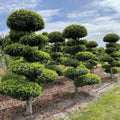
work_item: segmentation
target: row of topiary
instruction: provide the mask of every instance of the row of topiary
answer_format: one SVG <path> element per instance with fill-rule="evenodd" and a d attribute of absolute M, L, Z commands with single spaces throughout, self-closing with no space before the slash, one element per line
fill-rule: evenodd
<path fill-rule="evenodd" d="M 75 92 L 77 92 L 77 88 L 82 86 L 87 85 L 98 83 L 102 80 L 96 75 L 90 74 L 87 68 L 92 69 L 97 65 L 99 59 L 97 58 L 95 50 L 97 43 L 93 41 L 88 42 L 85 40 L 80 40 L 87 35 L 87 31 L 85 27 L 80 25 L 72 25 L 68 26 L 64 29 L 63 34 L 59 32 L 52 32 L 47 35 L 47 32 L 41 35 L 37 35 L 33 32 L 40 30 L 44 28 L 44 22 L 42 18 L 36 13 L 32 11 L 28 11 L 23 9 L 21 9 L 11 13 L 8 17 L 7 22 L 7 26 L 11 29 L 8 38 L 10 39 L 6 43 L 2 41 L 1 44 L 3 48 L 5 53 L 13 57 L 14 61 L 9 64 L 9 72 L 2 77 L 2 81 L 0 85 L 0 94 L 13 97 L 14 98 L 22 100 L 26 100 L 27 103 L 26 112 L 27 115 L 32 113 L 32 101 L 33 97 L 39 96 L 43 91 L 42 84 L 43 83 L 49 84 L 57 79 L 58 75 L 63 75 L 72 79 L 74 83 L 75 88 Z M 65 38 L 70 40 L 65 43 Z M 64 65 L 64 68 L 60 65 Z M 48 40 L 50 43 L 49 45 Z"/>

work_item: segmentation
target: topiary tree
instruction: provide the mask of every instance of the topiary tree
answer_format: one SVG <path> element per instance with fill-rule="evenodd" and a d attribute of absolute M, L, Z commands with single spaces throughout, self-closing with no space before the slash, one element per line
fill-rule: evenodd
<path fill-rule="evenodd" d="M 105 72 L 110 73 L 111 73 L 111 77 L 113 80 L 113 74 L 117 74 L 120 70 L 117 70 L 119 69 L 115 67 L 118 66 L 118 62 L 120 59 L 119 60 L 120 55 L 119 48 L 119 44 L 115 42 L 119 41 L 119 35 L 118 35 L 114 33 L 110 33 L 110 34 L 105 35 L 103 39 L 104 42 L 107 42 L 105 51 L 107 54 L 107 55 L 102 57 L 101 60 L 104 62 L 108 62 L 102 66 L 104 68 Z"/>
<path fill-rule="evenodd" d="M 44 28 L 44 22 L 41 16 L 38 14 L 32 11 L 30 11 L 23 9 L 19 9 L 21 10 L 17 10 L 13 12 L 10 14 L 9 15 L 7 19 L 7 23 L 6 21 L 8 27 L 12 30 L 20 31 L 24 32 L 28 32 L 26 33 L 31 32 L 41 30 Z"/>
<path fill-rule="evenodd" d="M 26 115 L 32 114 L 32 104 L 33 96 L 34 98 L 38 96 L 42 93 L 43 89 L 41 85 L 43 83 L 50 83 L 55 80 L 57 79 L 58 74 L 54 71 L 45 69 L 43 64 L 41 63 L 46 63 L 50 59 L 50 55 L 47 53 L 40 50 L 38 50 L 38 45 L 40 45 L 44 43 L 48 39 L 46 36 L 42 35 L 37 35 L 33 32 L 40 30 L 44 28 L 44 22 L 42 18 L 37 13 L 30 11 L 25 10 L 23 9 L 19 9 L 21 10 L 17 10 L 9 15 L 7 19 L 7 26 L 12 30 L 17 31 L 18 34 L 18 38 L 14 41 L 15 43 L 8 45 L 4 48 L 5 53 L 9 54 L 11 56 L 16 56 L 23 57 L 19 60 L 13 61 L 9 66 L 9 74 L 5 75 L 2 79 L 2 83 L 0 85 L 0 94 L 6 95 L 14 98 L 26 101 L 27 106 L 26 107 Z M 20 38 L 21 32 L 25 33 L 25 36 L 22 35 Z M 11 39 L 16 38 L 16 35 L 13 35 Z M 18 31 L 21 31 L 19 35 Z"/>
<path fill-rule="evenodd" d="M 80 52 L 81 51 L 85 51 L 86 47 L 85 48 L 85 43 L 84 46 L 82 43 L 81 45 L 80 39 L 86 36 L 87 36 L 87 31 L 85 27 L 80 25 L 74 24 L 67 26 L 63 31 L 63 36 L 68 39 L 69 39 L 66 43 L 66 47 L 64 49 L 65 53 L 69 53 L 71 56 L 72 54 L 75 59 L 76 57 L 76 53 Z"/>
<path fill-rule="evenodd" d="M 74 82 L 74 90 L 76 94 L 78 91 L 78 87 L 85 86 L 83 85 L 88 85 L 98 83 L 100 83 L 101 80 L 100 79 L 97 75 L 87 73 L 90 71 L 85 67 L 85 66 L 81 64 L 81 65 L 76 68 L 72 67 L 69 67 L 64 70 L 64 75 L 67 77 L 71 78 Z"/>

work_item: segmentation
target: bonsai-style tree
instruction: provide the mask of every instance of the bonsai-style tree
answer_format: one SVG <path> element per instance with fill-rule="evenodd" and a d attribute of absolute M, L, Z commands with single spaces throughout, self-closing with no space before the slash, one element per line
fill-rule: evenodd
<path fill-rule="evenodd" d="M 89 70 L 90 68 L 90 72 L 93 73 L 94 73 L 94 66 L 96 66 L 98 62 L 98 58 L 95 56 L 97 55 L 95 55 L 91 52 L 79 52 L 78 54 L 77 52 L 76 59 L 77 59 L 83 63 Z"/>
<path fill-rule="evenodd" d="M 76 68 L 72 67 L 67 67 L 64 72 L 64 74 L 67 78 L 68 77 L 72 79 L 74 83 L 73 82 L 74 86 L 74 90 L 76 94 L 78 91 L 78 87 L 81 87 L 85 85 L 89 85 L 97 83 L 100 83 L 101 81 L 100 77 L 99 77 L 96 75 L 88 73 L 89 71 L 85 66 L 81 64 L 81 65 Z"/>
<path fill-rule="evenodd" d="M 104 66 L 102 66 L 105 70 L 105 72 L 110 73 L 111 73 L 111 77 L 113 80 L 113 74 L 118 74 L 116 73 L 120 72 L 120 69 L 118 68 L 117 68 L 120 55 L 119 48 L 119 44 L 116 42 L 119 41 L 120 38 L 119 35 L 118 35 L 114 33 L 109 33 L 111 34 L 106 34 L 108 35 L 104 36 L 103 41 L 106 42 L 107 42 L 105 51 L 107 54 L 108 55 L 104 56 L 101 58 L 103 62 L 108 62 L 102 65 Z"/>
<path fill-rule="evenodd" d="M 76 53 L 81 52 L 79 51 L 84 51 L 86 47 L 84 45 L 80 45 L 79 43 L 80 39 L 86 36 L 87 36 L 87 31 L 85 27 L 80 25 L 74 24 L 67 26 L 63 31 L 63 36 L 68 39 L 71 39 L 65 44 L 67 45 L 64 49 L 65 52 L 70 54 L 73 55 L 74 58 L 76 58 Z"/>
<path fill-rule="evenodd" d="M 25 9 L 21 9 L 15 11 L 8 16 L 7 21 L 7 25 L 11 30 L 21 34 L 22 32 L 25 33 L 25 36 L 21 35 L 21 37 L 16 38 L 16 35 L 13 35 L 11 39 L 16 42 L 6 46 L 4 49 L 5 53 L 10 55 L 14 57 L 17 56 L 21 57 L 20 59 L 12 62 L 9 66 L 9 73 L 5 74 L 2 79 L 2 83 L 0 85 L 0 94 L 1 94 L 12 97 L 18 99 L 26 101 L 27 106 L 26 107 L 26 115 L 32 114 L 32 103 L 33 97 L 35 98 L 41 94 L 43 90 L 41 83 L 50 83 L 55 80 L 57 79 L 58 75 L 55 71 L 49 70 L 44 68 L 44 64 L 43 66 L 42 63 L 46 63 L 50 58 L 49 54 L 39 50 L 37 46 L 44 43 L 48 39 L 47 36 L 41 35 L 37 35 L 33 32 L 40 30 L 44 28 L 44 22 L 40 15 L 32 11 L 24 10 Z M 15 38 L 14 40 L 12 39 Z"/>

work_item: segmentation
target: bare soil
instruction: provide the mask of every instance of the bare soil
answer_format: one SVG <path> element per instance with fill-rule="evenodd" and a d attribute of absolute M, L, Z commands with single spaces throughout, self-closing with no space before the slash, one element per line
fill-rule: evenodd
<path fill-rule="evenodd" d="M 34 113 L 32 115 L 28 116 L 24 116 L 25 112 L 25 102 L 16 100 L 9 97 L 6 97 L 1 95 L 0 98 L 0 120 L 54 120 L 57 118 L 69 119 L 69 113 L 77 114 L 81 113 L 83 109 L 102 97 L 104 96 L 105 92 L 114 87 L 115 84 L 118 83 L 120 74 L 115 75 L 114 80 L 115 81 L 111 81 L 110 75 L 105 73 L 102 68 L 96 68 L 94 73 L 101 77 L 102 81 L 100 84 L 93 85 L 89 86 L 90 85 L 84 86 L 79 88 L 79 90 L 78 94 L 74 94 L 74 90 L 73 81 L 63 76 L 58 77 L 58 83 L 54 83 L 49 85 L 43 85 L 44 89 L 43 93 L 37 98 L 33 100 L 33 109 Z"/>

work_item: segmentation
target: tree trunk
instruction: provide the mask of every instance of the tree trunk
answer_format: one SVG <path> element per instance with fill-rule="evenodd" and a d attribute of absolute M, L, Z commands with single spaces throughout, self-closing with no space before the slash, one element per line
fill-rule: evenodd
<path fill-rule="evenodd" d="M 111 78 L 113 81 L 113 70 L 111 66 Z"/>
<path fill-rule="evenodd" d="M 32 114 L 33 112 L 32 107 L 32 103 L 33 97 L 30 97 L 26 102 L 26 115 L 25 113 L 26 116 Z"/>

